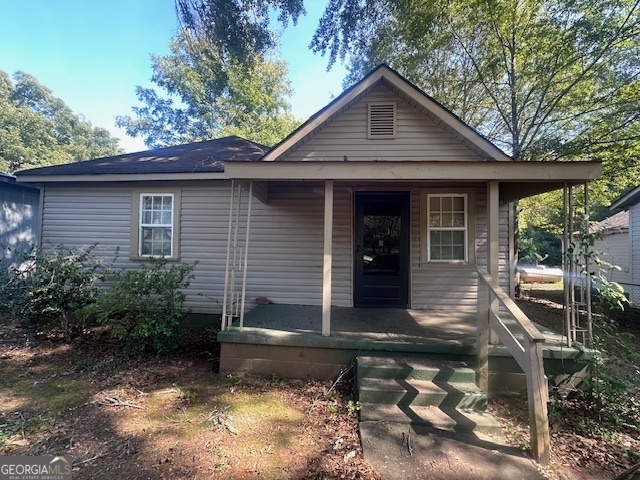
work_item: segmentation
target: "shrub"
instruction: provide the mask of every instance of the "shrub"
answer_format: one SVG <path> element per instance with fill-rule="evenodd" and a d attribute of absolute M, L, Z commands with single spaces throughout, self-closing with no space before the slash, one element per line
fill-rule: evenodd
<path fill-rule="evenodd" d="M 166 353 L 177 347 L 180 339 L 181 327 L 186 313 L 183 308 L 186 297 L 183 292 L 188 286 L 197 262 L 190 264 L 168 265 L 166 259 L 151 259 L 137 270 L 120 270 L 111 272 L 106 278 L 110 288 L 100 292 L 95 303 L 85 308 L 84 314 L 92 316 L 100 323 L 108 328 L 112 336 L 128 343 L 130 347 L 152 348 L 158 353 Z"/>
<path fill-rule="evenodd" d="M 72 335 L 84 326 L 76 313 L 94 301 L 97 291 L 95 281 L 103 275 L 102 263 L 91 258 L 91 252 L 95 245 L 80 250 L 61 245 L 48 249 L 35 247 L 29 252 L 25 254 L 20 264 L 4 265 L 0 274 L 0 312 L 5 318 L 32 322 L 39 328 L 59 327 L 68 341 Z"/>

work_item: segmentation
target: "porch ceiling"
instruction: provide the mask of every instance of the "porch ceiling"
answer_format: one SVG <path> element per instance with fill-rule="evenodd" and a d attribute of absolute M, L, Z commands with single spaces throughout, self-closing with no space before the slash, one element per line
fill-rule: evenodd
<path fill-rule="evenodd" d="M 306 162 L 283 161 L 279 162 L 228 163 L 224 166 L 227 178 L 244 182 L 252 180 L 260 182 L 281 181 L 319 181 L 328 180 L 358 182 L 388 182 L 392 183 L 424 181 L 435 182 L 484 182 L 494 180 L 500 182 L 502 201 L 509 201 L 562 188 L 564 183 L 577 184 L 599 178 L 602 173 L 602 162 L 583 161 L 579 162 L 471 162 L 467 161 L 445 162 L 432 161 L 428 162 L 409 162 L 387 161 L 355 162 L 351 161 L 337 162 L 330 161 Z"/>

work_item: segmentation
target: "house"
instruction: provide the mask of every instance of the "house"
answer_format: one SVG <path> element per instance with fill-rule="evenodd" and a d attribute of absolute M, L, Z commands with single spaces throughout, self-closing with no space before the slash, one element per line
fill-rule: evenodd
<path fill-rule="evenodd" d="M 217 312 L 222 304 L 221 371 L 249 370 L 288 376 L 335 376 L 359 354 L 448 355 L 467 359 L 475 366 L 480 387 L 506 388 L 510 377 L 519 377 L 528 390 L 536 430 L 543 439 L 547 395 L 543 363 L 565 361 L 579 352 L 556 345 L 542 347 L 545 338 L 512 301 L 515 285 L 514 201 L 523 197 L 586 182 L 602 174 L 598 162 L 516 162 L 395 71 L 383 65 L 352 86 L 272 149 L 234 137 L 19 172 L 19 180 L 41 185 L 43 192 L 42 241 L 77 246 L 99 242 L 94 252 L 116 261 L 123 266 L 139 264 L 151 255 L 163 255 L 173 261 L 199 261 L 188 295 L 188 306 L 199 313 Z M 499 338 L 505 346 L 488 348 Z"/>
<path fill-rule="evenodd" d="M 617 265 L 621 270 L 610 270 L 611 280 L 618 282 L 624 289 L 631 303 L 636 306 L 640 304 L 640 187 L 636 187 L 613 202 L 609 209 L 615 213 L 601 222 L 594 226 L 594 230 L 600 232 L 601 236 L 595 242 L 595 249 L 602 252 L 603 259 L 613 265 Z"/>
<path fill-rule="evenodd" d="M 16 182 L 16 177 L 0 172 L 0 258 L 8 261 L 19 260 L 23 254 L 29 251 L 34 245 L 38 236 L 39 202 L 40 193 L 38 188 L 31 185 Z"/>

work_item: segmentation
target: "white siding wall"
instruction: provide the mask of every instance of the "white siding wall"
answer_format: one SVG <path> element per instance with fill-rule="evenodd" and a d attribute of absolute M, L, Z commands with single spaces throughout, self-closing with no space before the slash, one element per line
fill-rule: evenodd
<path fill-rule="evenodd" d="M 601 259 L 613 265 L 619 266 L 622 270 L 612 270 L 606 269 L 603 273 L 607 274 L 612 281 L 624 283 L 629 283 L 630 279 L 629 270 L 629 232 L 618 232 L 604 235 L 602 239 L 596 240 L 594 244 L 594 250 L 599 253 Z"/>
<path fill-rule="evenodd" d="M 637 204 L 630 207 L 629 214 L 629 226 L 630 244 L 629 261 L 631 272 L 631 283 L 638 285 L 640 282 L 640 204 Z"/>
<path fill-rule="evenodd" d="M 304 139 L 281 160 L 314 160 L 343 161 L 345 156 L 350 161 L 396 160 L 401 161 L 440 161 L 483 160 L 480 156 L 448 132 L 394 94 L 386 86 L 379 85 L 352 106 L 339 114 L 312 136 Z M 367 138 L 367 103 L 380 101 L 397 102 L 397 116 L 396 139 L 378 139 L 372 140 Z"/>

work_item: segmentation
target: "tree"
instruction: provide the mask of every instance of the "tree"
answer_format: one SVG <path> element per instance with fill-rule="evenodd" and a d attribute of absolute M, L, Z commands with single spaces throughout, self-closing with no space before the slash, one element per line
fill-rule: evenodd
<path fill-rule="evenodd" d="M 110 135 L 106 129 L 95 127 L 80 115 L 75 114 L 63 101 L 52 94 L 51 90 L 39 83 L 36 78 L 23 72 L 15 72 L 13 79 L 5 72 L 0 69 L 0 171 L 12 172 L 17 170 L 34 167 L 58 164 L 117 154 L 123 152 L 118 146 L 118 140 Z"/>
<path fill-rule="evenodd" d="M 614 172 L 634 161 L 638 139 L 640 52 L 640 19 L 637 0 L 605 0 L 595 3 L 589 0 L 434 0 L 429 2 L 413 0 L 330 0 L 310 45 L 314 51 L 329 55 L 329 67 L 338 59 L 349 60 L 350 75 L 345 83 L 353 82 L 380 62 L 388 63 L 518 160 L 539 159 L 544 160 L 602 158 L 618 163 L 610 171 Z M 250 9 L 254 2 L 235 0 L 177 0 L 179 14 L 185 28 L 197 28 L 193 18 L 216 20 L 207 16 L 213 5 L 234 18 L 229 23 L 247 24 L 251 22 Z M 303 9 L 303 0 L 257 2 L 262 9 L 266 2 L 277 9 L 280 18 L 296 20 Z M 250 37 L 254 29 L 261 34 L 247 48 L 259 49 L 259 38 L 266 36 L 264 22 L 257 21 L 239 34 Z M 213 45 L 225 40 L 215 28 L 201 29 Z M 613 159 L 605 152 L 614 147 L 622 154 Z"/>
<path fill-rule="evenodd" d="M 261 55 L 253 55 L 251 61 L 244 62 L 227 58 L 220 52 L 210 48 L 191 34 L 184 32 L 171 42 L 169 56 L 152 55 L 153 82 L 164 91 L 160 94 L 153 88 L 136 87 L 137 97 L 145 106 L 133 107 L 135 118 L 128 116 L 119 116 L 116 121 L 119 126 L 124 127 L 130 136 L 144 136 L 146 146 L 156 147 L 209 139 L 221 136 L 236 135 L 267 145 L 274 145 L 294 129 L 297 122 L 291 113 L 287 98 L 292 93 L 287 78 L 287 67 L 283 61 L 267 59 Z"/>

